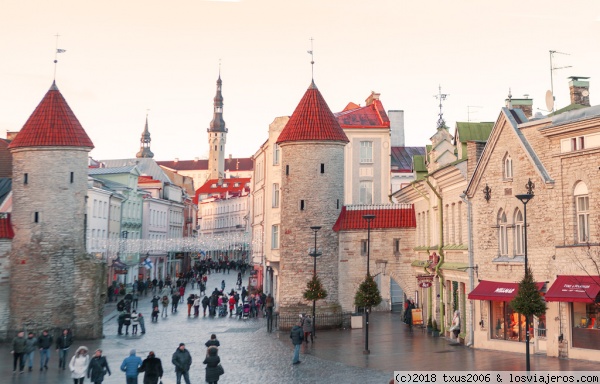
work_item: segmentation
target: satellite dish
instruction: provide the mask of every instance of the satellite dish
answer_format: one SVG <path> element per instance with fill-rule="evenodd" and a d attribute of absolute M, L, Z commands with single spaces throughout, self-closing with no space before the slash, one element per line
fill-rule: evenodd
<path fill-rule="evenodd" d="M 546 93 L 545 99 L 546 103 L 547 110 L 551 112 L 554 110 L 554 98 L 552 93 L 549 89 Z"/>

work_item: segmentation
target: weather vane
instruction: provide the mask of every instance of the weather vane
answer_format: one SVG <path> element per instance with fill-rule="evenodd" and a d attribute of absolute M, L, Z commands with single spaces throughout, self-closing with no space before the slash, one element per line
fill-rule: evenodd
<path fill-rule="evenodd" d="M 443 108 L 442 102 L 446 99 L 449 94 L 442 94 L 441 91 L 441 85 L 439 85 L 439 88 L 438 95 L 434 95 L 435 98 L 439 100 L 439 110 L 440 110 L 439 114 L 439 118 L 437 123 L 437 127 L 438 129 L 443 128 L 445 128 L 445 122 L 443 118 L 442 106 Z"/>
<path fill-rule="evenodd" d="M 54 65 L 55 63 L 54 70 L 54 81 L 56 80 L 56 76 L 57 64 L 58 60 L 57 59 L 59 53 L 64 53 L 67 51 L 64 49 L 59 49 L 58 46 L 58 39 L 60 36 L 58 33 L 55 35 L 56 39 L 56 45 L 55 54 Z"/>
<path fill-rule="evenodd" d="M 314 82 L 314 64 L 313 47 L 313 43 L 314 39 L 312 37 L 310 38 L 311 44 L 311 49 L 308 51 L 307 51 L 311 56 L 311 77 Z"/>

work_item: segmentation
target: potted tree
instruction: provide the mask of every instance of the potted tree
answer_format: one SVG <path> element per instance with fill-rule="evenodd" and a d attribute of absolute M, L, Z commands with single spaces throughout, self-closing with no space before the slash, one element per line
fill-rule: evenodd
<path fill-rule="evenodd" d="M 432 322 L 432 335 L 435 337 L 439 337 L 439 333 L 440 331 L 438 327 L 438 325 L 435 319 Z"/>
<path fill-rule="evenodd" d="M 315 310 L 316 301 L 324 299 L 328 296 L 327 291 L 323 287 L 321 282 L 317 275 L 313 275 L 313 277 L 308 281 L 306 290 L 304 291 L 303 296 L 306 300 L 313 302 L 313 315 Z M 313 332 L 316 327 L 316 320 L 317 319 L 313 318 Z"/>
<path fill-rule="evenodd" d="M 382 298 L 378 289 L 377 285 L 372 276 L 367 274 L 365 279 L 360 285 L 356 293 L 354 302 L 355 306 L 364 308 L 365 312 L 370 311 L 372 307 L 377 306 L 382 302 Z"/>

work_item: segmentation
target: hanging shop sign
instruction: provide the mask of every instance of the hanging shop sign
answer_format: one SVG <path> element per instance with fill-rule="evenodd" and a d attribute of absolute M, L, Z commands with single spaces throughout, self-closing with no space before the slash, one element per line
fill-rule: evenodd
<path fill-rule="evenodd" d="M 434 275 L 418 275 L 417 278 L 419 287 L 424 288 L 429 288 L 432 286 L 433 282 Z"/>

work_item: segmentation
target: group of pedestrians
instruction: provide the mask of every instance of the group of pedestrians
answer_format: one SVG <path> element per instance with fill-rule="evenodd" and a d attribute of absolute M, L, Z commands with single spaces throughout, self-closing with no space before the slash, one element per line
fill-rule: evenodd
<path fill-rule="evenodd" d="M 12 347 L 11 354 L 13 354 L 13 373 L 16 373 L 18 367 L 20 373 L 24 373 L 26 364 L 30 373 L 33 369 L 35 352 L 39 350 L 40 362 L 39 371 L 48 370 L 48 364 L 50 357 L 50 352 L 53 342 L 53 337 L 49 334 L 48 330 L 44 330 L 37 338 L 32 331 L 25 338 L 25 332 L 21 330 L 12 341 Z M 64 329 L 61 335 L 56 339 L 56 350 L 59 355 L 59 369 L 65 370 L 68 351 L 72 343 L 72 337 L 69 329 Z"/>

